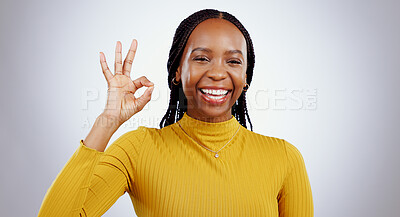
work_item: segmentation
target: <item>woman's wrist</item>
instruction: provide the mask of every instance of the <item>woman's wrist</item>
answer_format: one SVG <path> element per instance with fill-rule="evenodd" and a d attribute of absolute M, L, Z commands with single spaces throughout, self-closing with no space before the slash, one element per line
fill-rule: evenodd
<path fill-rule="evenodd" d="M 115 132 L 119 127 L 121 125 L 117 119 L 109 116 L 105 114 L 100 114 L 96 119 L 94 124 L 89 133 L 83 142 L 87 147 L 103 152 L 105 149 L 110 139 Z"/>
<path fill-rule="evenodd" d="M 95 123 L 96 124 L 101 127 L 106 128 L 107 128 L 112 131 L 116 131 L 123 123 L 120 123 L 120 119 L 103 112 L 103 113 L 98 116 Z"/>

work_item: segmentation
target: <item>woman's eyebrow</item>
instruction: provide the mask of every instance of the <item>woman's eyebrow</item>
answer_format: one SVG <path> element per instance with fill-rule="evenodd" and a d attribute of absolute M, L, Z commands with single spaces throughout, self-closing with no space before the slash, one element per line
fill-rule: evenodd
<path fill-rule="evenodd" d="M 224 53 L 226 54 L 233 54 L 237 53 L 238 54 L 243 55 L 242 51 L 238 50 L 229 50 Z"/>
<path fill-rule="evenodd" d="M 196 51 L 203 51 L 208 53 L 212 53 L 212 51 L 210 49 L 202 47 L 198 47 L 194 49 L 190 52 L 192 53 Z"/>
<path fill-rule="evenodd" d="M 193 53 L 196 51 L 203 51 L 208 53 L 212 53 L 212 50 L 207 48 L 202 47 L 198 47 L 194 49 L 190 52 Z M 231 50 L 225 51 L 224 55 L 225 54 L 237 54 L 235 53 L 242 55 L 243 55 L 242 51 L 240 50 L 234 49 L 236 50 Z"/>

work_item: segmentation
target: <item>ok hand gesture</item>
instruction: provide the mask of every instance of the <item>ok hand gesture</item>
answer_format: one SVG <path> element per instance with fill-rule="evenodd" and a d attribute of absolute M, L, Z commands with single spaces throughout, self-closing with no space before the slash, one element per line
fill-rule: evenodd
<path fill-rule="evenodd" d="M 104 53 L 100 52 L 100 62 L 103 72 L 108 84 L 108 94 L 106 106 L 104 110 L 103 115 L 115 121 L 117 124 L 121 125 L 136 113 L 142 110 L 145 105 L 150 101 L 152 92 L 154 88 L 154 84 L 151 82 L 144 76 L 132 81 L 130 75 L 132 65 L 137 48 L 137 41 L 134 39 L 131 44 L 129 51 L 123 63 L 122 62 L 122 44 L 118 41 L 116 46 L 115 55 L 115 63 L 114 68 L 115 74 L 112 73 L 108 67 Z M 142 96 L 137 98 L 133 95 L 138 89 L 144 87 L 142 86 L 148 87 Z"/>

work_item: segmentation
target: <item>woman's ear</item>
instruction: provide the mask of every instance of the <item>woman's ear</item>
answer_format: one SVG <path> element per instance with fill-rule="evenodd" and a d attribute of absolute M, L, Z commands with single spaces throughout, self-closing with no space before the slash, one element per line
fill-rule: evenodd
<path fill-rule="evenodd" d="M 175 80 L 176 82 L 180 82 L 181 78 L 181 70 L 179 66 L 176 71 Z"/>

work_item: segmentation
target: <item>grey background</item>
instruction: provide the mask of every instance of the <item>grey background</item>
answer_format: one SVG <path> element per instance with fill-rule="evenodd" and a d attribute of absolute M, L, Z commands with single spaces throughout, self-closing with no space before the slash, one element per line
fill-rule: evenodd
<path fill-rule="evenodd" d="M 400 75 L 400 24 L 399 1 L 378 0 L 288 1 L 158 1 L 19 1 L 5 0 L 0 3 L 0 24 L 1 114 L 0 118 L 1 155 L 0 216 L 36 216 L 47 189 L 88 132 L 92 123 L 105 106 L 107 87 L 99 65 L 99 51 L 105 52 L 110 67 L 114 65 L 114 51 L 116 40 L 122 41 L 124 57 L 132 38 L 138 38 L 139 46 L 133 69 L 132 78 L 145 75 L 156 84 L 153 99 L 146 108 L 118 130 L 111 141 L 140 125 L 156 127 L 166 108 L 168 97 L 166 63 L 174 32 L 181 20 L 199 9 L 214 8 L 227 11 L 239 18 L 250 33 L 254 41 L 256 60 L 254 79 L 248 94 L 250 111 L 255 131 L 262 134 L 286 139 L 298 148 L 304 157 L 313 192 L 316 217 L 348 217 L 397 216 L 400 211 L 399 145 Z M 135 216 L 129 197 L 125 193 L 104 216 Z"/>

